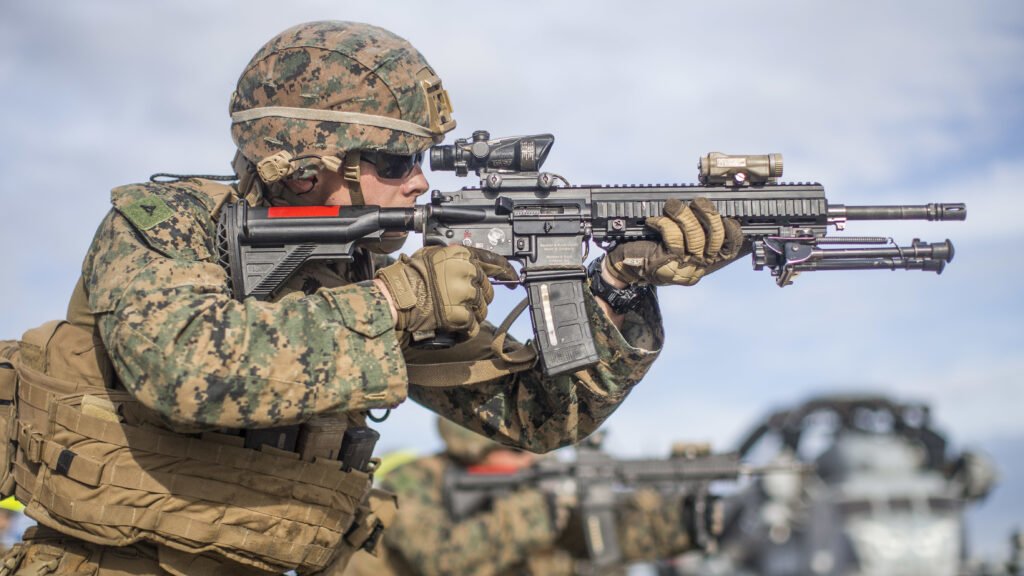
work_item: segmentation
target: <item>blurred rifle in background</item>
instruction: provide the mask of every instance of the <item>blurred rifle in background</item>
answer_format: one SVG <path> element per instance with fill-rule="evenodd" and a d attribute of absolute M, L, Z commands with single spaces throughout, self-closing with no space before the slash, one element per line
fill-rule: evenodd
<path fill-rule="evenodd" d="M 809 466 L 797 463 L 754 467 L 741 462 L 735 453 L 711 454 L 708 446 L 700 444 L 676 444 L 671 457 L 662 459 L 623 459 L 614 457 L 601 449 L 602 434 L 597 433 L 575 447 L 575 459 L 566 461 L 550 458 L 541 459 L 528 468 L 514 471 L 477 466 L 465 468 L 449 467 L 444 480 L 446 501 L 451 517 L 457 520 L 488 509 L 496 499 L 524 487 L 536 488 L 553 496 L 574 494 L 576 503 L 575 516 L 582 533 L 588 559 L 596 569 L 617 565 L 623 560 L 618 541 L 616 507 L 623 497 L 643 488 L 652 488 L 665 495 L 681 495 L 683 527 L 693 545 L 700 549 L 714 548 L 716 536 L 722 532 L 725 512 L 720 499 L 711 492 L 711 483 L 722 481 L 734 482 L 746 477 L 777 471 L 800 473 L 811 471 Z"/>

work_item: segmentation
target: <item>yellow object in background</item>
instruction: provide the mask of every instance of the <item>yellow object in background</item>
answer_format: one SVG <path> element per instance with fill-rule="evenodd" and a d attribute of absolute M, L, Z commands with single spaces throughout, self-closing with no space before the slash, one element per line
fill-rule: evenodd
<path fill-rule="evenodd" d="M 374 473 L 375 482 L 380 482 L 389 472 L 402 465 L 417 459 L 419 456 L 415 450 L 398 450 L 384 454 L 380 457 L 381 463 L 376 469 Z"/>
<path fill-rule="evenodd" d="M 0 501 L 0 509 L 21 513 L 24 509 L 26 507 L 12 496 L 7 498 Z"/>

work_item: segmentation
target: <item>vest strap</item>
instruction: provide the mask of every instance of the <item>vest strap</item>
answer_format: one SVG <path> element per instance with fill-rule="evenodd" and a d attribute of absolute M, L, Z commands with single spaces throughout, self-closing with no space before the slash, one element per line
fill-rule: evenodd
<path fill-rule="evenodd" d="M 508 330 L 529 304 L 525 297 L 506 317 L 499 327 L 491 344 L 491 351 L 496 357 L 478 360 L 437 364 L 407 364 L 408 377 L 410 384 L 424 387 L 443 388 L 473 385 L 493 380 L 532 368 L 537 361 L 537 353 L 533 346 L 528 343 L 519 348 L 509 352 L 503 350 Z"/>

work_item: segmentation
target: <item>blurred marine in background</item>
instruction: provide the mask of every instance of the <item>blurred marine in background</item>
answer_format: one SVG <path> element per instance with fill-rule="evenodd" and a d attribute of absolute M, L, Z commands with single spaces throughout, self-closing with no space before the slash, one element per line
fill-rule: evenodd
<path fill-rule="evenodd" d="M 615 574 L 625 572 L 625 565 L 595 572 L 584 552 L 582 528 L 578 522 L 576 493 L 572 484 L 544 489 L 530 484 L 482 503 L 477 510 L 461 511 L 445 478 L 459 474 L 510 475 L 532 466 L 539 456 L 503 446 L 441 418 L 439 428 L 446 451 L 398 467 L 384 478 L 383 487 L 398 494 L 400 504 L 397 518 L 384 537 L 381 558 L 358 553 L 345 575 L 350 576 L 395 575 L 450 576 Z M 693 548 L 682 496 L 666 496 L 653 489 L 642 489 L 618 500 L 615 509 L 618 542 L 624 562 L 642 562 L 673 556 Z"/>

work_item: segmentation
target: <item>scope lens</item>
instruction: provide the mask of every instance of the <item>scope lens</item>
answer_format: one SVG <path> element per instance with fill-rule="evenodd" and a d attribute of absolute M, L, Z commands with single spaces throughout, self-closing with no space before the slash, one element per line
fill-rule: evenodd
<path fill-rule="evenodd" d="M 455 169 L 455 154 L 453 145 L 439 145 L 430 148 L 430 166 L 432 171 L 451 171 Z"/>

